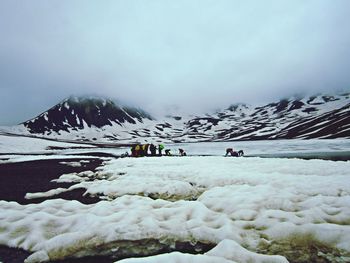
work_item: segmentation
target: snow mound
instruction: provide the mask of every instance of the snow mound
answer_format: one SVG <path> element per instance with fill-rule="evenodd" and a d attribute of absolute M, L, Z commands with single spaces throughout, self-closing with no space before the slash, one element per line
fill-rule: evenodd
<path fill-rule="evenodd" d="M 226 215 L 213 212 L 200 203 L 183 201 L 173 202 L 161 200 L 154 200 L 144 197 L 126 195 L 111 202 L 104 201 L 91 205 L 85 205 L 75 201 L 66 201 L 61 199 L 49 200 L 39 204 L 21 205 L 14 202 L 0 201 L 0 212 L 1 216 L 0 231 L 0 244 L 12 247 L 18 247 L 35 252 L 26 262 L 39 262 L 46 254 L 50 260 L 55 260 L 73 256 L 77 257 L 90 255 L 110 253 L 109 246 L 113 244 L 118 247 L 118 241 L 129 241 L 129 247 L 133 241 L 156 239 L 160 243 L 171 247 L 176 241 L 189 242 L 217 243 L 224 239 L 241 240 L 240 231 Z M 149 248 L 151 253 L 153 248 Z"/>
<path fill-rule="evenodd" d="M 220 257 L 211 256 L 203 255 L 198 255 L 186 254 L 178 252 L 171 252 L 173 253 L 168 253 L 155 256 L 148 257 L 142 258 L 132 258 L 119 261 L 116 262 L 121 263 L 165 263 L 163 262 L 172 263 L 181 263 L 179 262 L 188 263 L 234 263 L 236 262 Z"/>

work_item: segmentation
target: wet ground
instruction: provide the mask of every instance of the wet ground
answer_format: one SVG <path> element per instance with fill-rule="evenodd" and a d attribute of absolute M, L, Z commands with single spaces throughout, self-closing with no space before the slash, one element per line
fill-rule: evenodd
<path fill-rule="evenodd" d="M 0 164 L 0 200 L 15 201 L 21 204 L 38 203 L 51 198 L 39 199 L 34 199 L 28 200 L 23 197 L 28 193 L 31 193 L 48 191 L 54 187 L 67 187 L 72 184 L 58 184 L 50 181 L 58 178 L 63 174 L 86 171 L 93 171 L 102 164 L 102 160 L 97 158 L 95 159 L 80 159 L 86 161 L 79 167 L 73 167 L 61 162 L 77 162 L 77 159 L 64 159 L 42 160 Z M 84 190 L 78 190 L 64 193 L 51 197 L 54 198 L 61 198 L 69 200 L 77 200 L 85 204 L 99 202 L 99 198 L 92 198 L 88 196 L 82 196 Z"/>
<path fill-rule="evenodd" d="M 77 200 L 86 204 L 95 203 L 101 200 L 95 197 L 83 196 L 85 189 L 79 189 L 61 194 L 48 198 L 24 199 L 25 193 L 30 193 L 47 191 L 53 188 L 57 183 L 49 181 L 59 178 L 63 174 L 86 171 L 93 171 L 102 164 L 102 160 L 98 158 L 94 159 L 65 159 L 43 160 L 9 163 L 0 164 L 0 200 L 15 201 L 21 204 L 39 203 L 48 199 L 60 198 L 70 200 Z M 0 262 L 5 263 L 23 263 L 25 258 L 29 256 L 31 252 L 15 248 L 11 248 L 4 246 L 0 246 Z M 87 257 L 82 259 L 72 259 L 56 262 L 59 263 L 78 263 L 83 262 L 90 263 L 95 262 L 108 263 L 116 261 L 107 257 Z M 84 161 L 80 167 L 73 167 L 61 162 L 78 162 L 76 161 Z M 71 184 L 64 184 L 60 183 L 59 187 L 67 187 Z"/>
<path fill-rule="evenodd" d="M 5 263 L 23 263 L 26 258 L 32 253 L 30 252 L 16 248 L 11 248 L 4 246 L 0 246 L 0 262 Z M 94 256 L 96 257 L 86 257 L 82 258 L 70 259 L 58 261 L 51 261 L 51 263 L 111 263 L 116 261 L 116 260 L 108 257 L 98 256 L 100 257 Z"/>
<path fill-rule="evenodd" d="M 266 154 L 250 155 L 246 157 L 252 157 L 271 158 L 295 158 L 308 160 L 315 159 L 327 160 L 336 161 L 349 161 L 350 159 L 350 151 L 340 151 L 336 152 L 304 152 L 282 153 Z"/>

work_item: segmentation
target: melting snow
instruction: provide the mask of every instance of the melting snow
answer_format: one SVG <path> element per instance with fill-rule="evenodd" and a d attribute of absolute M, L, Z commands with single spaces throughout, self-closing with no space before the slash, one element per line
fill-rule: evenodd
<path fill-rule="evenodd" d="M 65 175 L 58 180 L 77 183 L 72 188 L 86 188 L 86 193 L 100 195 L 108 200 L 89 205 L 85 205 L 78 202 L 59 199 L 49 200 L 39 204 L 21 205 L 14 202 L 0 201 L 0 244 L 26 249 L 34 252 L 25 262 L 35 262 L 90 255 L 113 253 L 113 248 L 129 252 L 138 248 L 132 242 L 141 243 L 154 238 L 161 244 L 173 247 L 175 242 L 201 242 L 218 244 L 215 248 L 202 255 L 192 255 L 175 252 L 169 254 L 137 259 L 127 259 L 122 262 L 288 262 L 283 257 L 257 254 L 262 243 L 278 242 L 293 235 L 311 235 L 324 244 L 350 254 L 350 162 L 337 162 L 318 160 L 243 158 L 203 157 L 150 157 L 148 158 L 124 158 L 109 161 L 95 173 L 91 172 Z M 32 198 L 52 195 L 68 190 L 59 188 L 43 193 L 32 194 Z M 157 246 L 143 246 L 143 253 L 154 253 Z"/>
<path fill-rule="evenodd" d="M 273 256 L 263 255 L 252 252 L 245 249 L 236 242 L 232 240 L 225 239 L 219 243 L 216 247 L 203 255 L 197 255 L 185 254 L 177 252 L 155 256 L 143 258 L 134 258 L 118 261 L 118 263 L 164 263 L 164 262 L 171 263 L 185 262 L 200 263 L 226 263 L 243 262 L 266 263 L 266 262 L 273 263 L 284 263 L 288 262 L 284 257 L 278 256 Z"/>

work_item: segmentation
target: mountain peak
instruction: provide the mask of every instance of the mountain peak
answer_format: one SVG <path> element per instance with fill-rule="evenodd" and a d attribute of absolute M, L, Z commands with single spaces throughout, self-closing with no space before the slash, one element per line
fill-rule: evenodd
<path fill-rule="evenodd" d="M 247 104 L 243 103 L 233 103 L 235 104 L 231 104 L 226 110 L 233 111 L 241 111 L 249 108 L 249 106 Z"/>
<path fill-rule="evenodd" d="M 94 126 L 100 128 L 107 125 L 111 126 L 116 124 L 121 126 L 126 123 L 130 123 L 143 122 L 144 119 L 152 120 L 153 118 L 147 113 L 141 109 L 119 105 L 110 99 L 94 96 L 70 96 L 59 103 L 47 111 L 33 119 L 22 123 L 33 133 L 50 133 L 53 131 L 58 132 L 62 130 L 68 132 L 72 130 L 82 129 L 87 126 L 90 127 Z"/>

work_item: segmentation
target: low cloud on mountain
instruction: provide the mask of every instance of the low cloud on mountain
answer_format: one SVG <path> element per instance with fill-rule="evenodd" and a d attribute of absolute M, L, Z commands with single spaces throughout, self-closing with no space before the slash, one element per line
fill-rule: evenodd
<path fill-rule="evenodd" d="M 100 2 L 72 1 L 36 1 L 27 2 L 13 0 L 0 2 L 0 85 L 2 102 L 0 108 L 2 115 L 0 124 L 14 124 L 24 121 L 71 94 L 98 94 L 118 99 L 127 103 L 136 105 L 156 114 L 176 104 L 182 111 L 199 112 L 225 107 L 234 102 L 245 102 L 252 103 L 269 101 L 296 93 L 332 92 L 350 89 L 350 76 L 347 71 L 350 65 L 350 32 L 347 27 L 350 23 L 348 13 L 350 2 L 345 0 L 331 1 L 300 1 L 231 1 L 227 0 L 159 1 L 106 1 Z"/>

